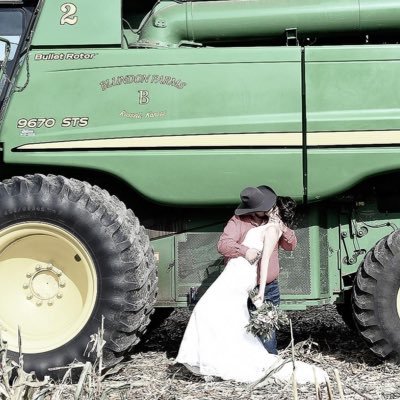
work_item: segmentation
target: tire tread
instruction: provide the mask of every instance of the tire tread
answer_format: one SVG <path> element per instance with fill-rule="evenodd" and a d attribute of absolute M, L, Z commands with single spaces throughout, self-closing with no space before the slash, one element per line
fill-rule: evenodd
<path fill-rule="evenodd" d="M 129 209 L 116 197 L 111 195 L 105 190 L 86 182 L 58 175 L 51 175 L 33 174 L 35 175 L 17 176 L 3 181 L 0 185 L 0 198 L 6 197 L 8 202 L 22 194 L 29 196 L 58 196 L 61 201 L 67 201 L 83 208 L 96 220 L 101 224 L 100 229 L 106 229 L 119 252 L 120 263 L 112 278 L 121 289 L 121 298 L 115 300 L 119 305 L 119 311 L 115 313 L 114 317 L 105 321 L 106 330 L 105 361 L 105 367 L 111 367 L 120 361 L 128 350 L 138 343 L 149 322 L 149 318 L 156 300 L 158 278 L 153 253 L 148 236 L 131 209 Z"/>
<path fill-rule="evenodd" d="M 380 358 L 386 358 L 390 356 L 398 357 L 397 350 L 390 342 L 386 335 L 380 319 L 376 305 L 376 298 L 379 291 L 379 286 L 378 282 L 384 271 L 392 266 L 395 253 L 394 249 L 398 253 L 396 246 L 400 244 L 400 233 L 397 231 L 380 240 L 373 249 L 368 252 L 363 262 L 359 267 L 353 287 L 352 296 L 352 301 L 353 317 L 359 332 L 362 337 L 368 344 L 371 350 Z"/>

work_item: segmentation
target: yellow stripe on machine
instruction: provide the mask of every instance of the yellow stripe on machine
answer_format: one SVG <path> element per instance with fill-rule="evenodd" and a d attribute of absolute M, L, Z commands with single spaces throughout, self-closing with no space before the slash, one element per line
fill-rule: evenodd
<path fill-rule="evenodd" d="M 196 135 L 162 136 L 100 139 L 96 139 L 28 144 L 20 146 L 15 150 L 25 150 L 36 151 L 47 150 L 102 149 L 111 148 L 115 149 L 136 148 L 179 148 L 204 147 L 302 147 L 302 132 L 297 133 L 268 133 Z M 354 131 L 352 132 L 311 132 L 307 134 L 307 145 L 312 147 L 319 146 L 344 146 L 367 145 L 395 145 L 400 144 L 400 131 Z"/>

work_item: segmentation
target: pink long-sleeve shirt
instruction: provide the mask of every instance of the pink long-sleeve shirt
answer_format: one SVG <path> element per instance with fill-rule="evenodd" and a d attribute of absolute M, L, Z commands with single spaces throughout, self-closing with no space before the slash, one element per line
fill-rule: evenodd
<path fill-rule="evenodd" d="M 239 256 L 245 257 L 248 247 L 241 244 L 244 240 L 247 233 L 251 228 L 259 226 L 255 220 L 250 216 L 238 216 L 234 215 L 228 222 L 220 238 L 217 246 L 219 253 L 225 257 L 225 262 L 228 262 L 232 258 L 241 257 Z M 281 247 L 286 251 L 290 251 L 294 250 L 297 244 L 297 239 L 294 231 L 288 228 L 282 235 L 280 239 L 276 245 L 270 258 L 267 279 L 268 284 L 277 278 L 279 274 L 279 265 L 278 248 Z"/>

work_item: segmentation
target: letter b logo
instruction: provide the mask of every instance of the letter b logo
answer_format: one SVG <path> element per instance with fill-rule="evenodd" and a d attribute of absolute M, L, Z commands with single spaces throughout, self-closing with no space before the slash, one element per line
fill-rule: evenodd
<path fill-rule="evenodd" d="M 139 97 L 139 104 L 142 105 L 148 104 L 150 100 L 149 95 L 149 91 L 145 90 L 140 90 L 138 91 Z"/>

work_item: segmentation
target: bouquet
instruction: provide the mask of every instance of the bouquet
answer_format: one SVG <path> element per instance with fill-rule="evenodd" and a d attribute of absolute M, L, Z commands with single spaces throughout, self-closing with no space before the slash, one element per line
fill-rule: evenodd
<path fill-rule="evenodd" d="M 246 330 L 254 335 L 259 337 L 262 339 L 267 340 L 271 339 L 272 335 L 275 330 L 279 330 L 282 326 L 290 324 L 286 313 L 269 301 L 265 301 L 260 304 L 255 304 L 256 308 L 254 311 L 250 311 L 250 318 L 249 323 L 246 327 Z M 250 299 L 253 301 L 258 292 L 257 289 L 253 289 L 249 294 Z"/>

